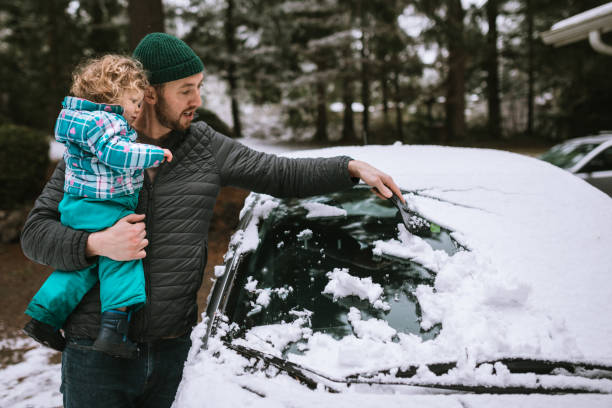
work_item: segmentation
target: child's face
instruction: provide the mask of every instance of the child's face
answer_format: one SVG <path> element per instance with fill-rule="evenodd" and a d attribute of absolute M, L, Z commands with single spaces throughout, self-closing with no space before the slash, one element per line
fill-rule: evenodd
<path fill-rule="evenodd" d="M 118 104 L 122 106 L 124 110 L 123 115 L 130 126 L 138 117 L 140 115 L 142 103 L 144 95 L 143 91 L 139 90 L 130 90 L 123 93 L 123 95 L 119 99 Z"/>

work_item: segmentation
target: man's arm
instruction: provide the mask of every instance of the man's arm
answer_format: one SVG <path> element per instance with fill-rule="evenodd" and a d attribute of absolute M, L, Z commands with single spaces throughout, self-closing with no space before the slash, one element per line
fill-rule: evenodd
<path fill-rule="evenodd" d="M 83 269 L 91 264 L 94 256 L 101 255 L 120 261 L 145 258 L 146 254 L 144 248 L 147 244 L 144 221 L 144 215 L 132 214 L 125 217 L 108 229 L 92 233 L 72 229 L 61 224 L 58 208 L 59 203 L 63 197 L 64 173 L 65 165 L 62 160 L 41 193 L 27 219 L 21 235 L 21 243 L 24 254 L 33 261 L 51 266 L 56 269 L 69 271 Z"/>
<path fill-rule="evenodd" d="M 210 144 L 210 150 L 215 159 L 221 180 L 222 185 L 230 185 L 279 197 L 304 197 L 336 191 L 353 186 L 358 180 L 351 177 L 347 167 L 351 157 L 343 156 L 331 158 L 304 158 L 292 159 L 256 151 L 214 131 L 209 126 L 203 130 L 208 133 Z"/>
<path fill-rule="evenodd" d="M 214 131 L 209 127 L 203 130 L 210 133 L 211 152 L 215 157 L 223 185 L 231 185 L 280 197 L 302 197 L 336 191 L 353 186 L 360 179 L 373 187 L 373 191 L 381 198 L 389 198 L 394 193 L 404 201 L 400 190 L 391 177 L 367 163 L 344 156 L 329 158 L 309 158 L 291 159 L 255 151 Z"/>

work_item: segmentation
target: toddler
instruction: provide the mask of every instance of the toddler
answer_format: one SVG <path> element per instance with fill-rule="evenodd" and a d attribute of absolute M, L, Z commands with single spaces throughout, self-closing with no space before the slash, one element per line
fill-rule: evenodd
<path fill-rule="evenodd" d="M 64 196 L 58 207 L 62 224 L 72 228 L 94 232 L 110 227 L 120 219 L 135 212 L 144 177 L 144 169 L 157 166 L 165 160 L 172 161 L 172 155 L 169 150 L 150 145 L 135 143 L 137 134 L 130 126 L 139 115 L 145 89 L 149 84 L 140 63 L 130 58 L 117 55 L 107 55 L 101 58 L 88 61 L 75 70 L 70 96 L 64 98 L 61 111 L 55 125 L 55 138 L 66 146 L 64 155 L 65 169 Z M 39 342 L 61 351 L 65 346 L 65 340 L 59 330 L 86 293 L 99 281 L 101 306 L 101 327 L 92 348 L 116 357 L 133 358 L 137 356 L 137 346 L 127 338 L 131 312 L 143 306 L 146 300 L 144 274 L 141 260 L 121 262 L 100 256 L 94 265 L 79 271 L 53 271 L 27 307 L 26 312 L 33 319 L 24 327 L 24 332 Z"/>

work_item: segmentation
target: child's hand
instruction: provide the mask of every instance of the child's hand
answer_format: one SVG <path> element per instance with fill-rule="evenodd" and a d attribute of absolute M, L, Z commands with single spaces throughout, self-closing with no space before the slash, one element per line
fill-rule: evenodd
<path fill-rule="evenodd" d="M 171 162 L 173 158 L 173 156 L 170 150 L 166 149 L 162 149 L 164 153 L 164 161 Z"/>

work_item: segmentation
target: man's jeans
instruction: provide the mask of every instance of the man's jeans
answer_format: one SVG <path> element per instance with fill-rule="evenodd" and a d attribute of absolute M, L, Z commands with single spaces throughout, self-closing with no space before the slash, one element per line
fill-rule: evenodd
<path fill-rule="evenodd" d="M 62 383 L 61 388 L 65 408 L 128 407 L 170 407 L 173 403 L 178 386 L 182 378 L 183 367 L 191 344 L 189 334 L 179 338 L 139 344 L 140 352 L 139 357 L 133 360 L 117 358 L 91 349 L 93 340 L 79 339 L 68 339 L 66 348 L 62 355 Z"/>

